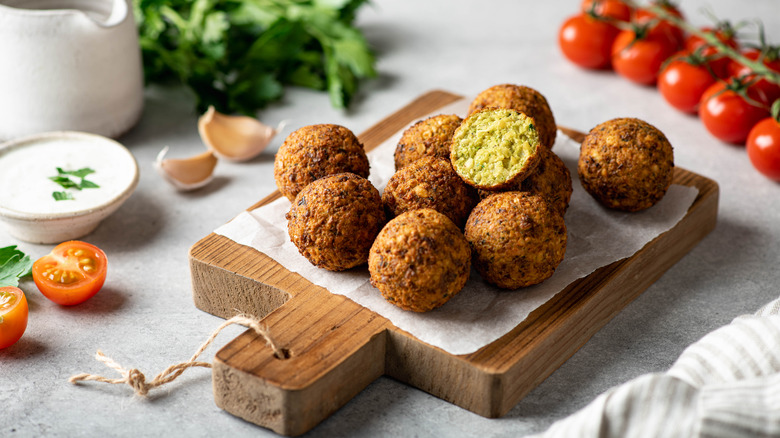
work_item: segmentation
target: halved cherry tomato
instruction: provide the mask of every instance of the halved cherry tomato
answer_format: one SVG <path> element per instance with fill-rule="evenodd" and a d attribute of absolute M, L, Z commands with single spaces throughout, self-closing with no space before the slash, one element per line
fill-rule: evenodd
<path fill-rule="evenodd" d="M 632 12 L 632 7 L 620 0 L 583 0 L 581 6 L 583 13 L 594 13 L 599 16 L 606 17 L 625 22 L 630 21 Z"/>
<path fill-rule="evenodd" d="M 102 287 L 106 278 L 107 268 L 107 259 L 105 253 L 97 247 L 88 243 L 79 241 L 68 241 L 57 245 L 49 254 L 38 259 L 33 265 L 32 273 L 34 282 L 43 295 L 56 303 L 63 305 L 73 305 L 81 303 L 95 295 Z"/>
<path fill-rule="evenodd" d="M 749 98 L 755 101 L 755 104 L 748 101 L 734 89 L 734 81 L 730 82 L 718 82 L 709 87 L 703 95 L 699 110 L 699 115 L 706 129 L 715 137 L 725 142 L 744 145 L 750 131 L 758 122 L 770 115 L 766 102 L 757 95 L 752 87 L 747 88 L 746 93 Z"/>
<path fill-rule="evenodd" d="M 771 117 L 769 117 L 756 124 L 749 133 L 746 145 L 747 152 L 751 162 L 758 171 L 768 178 L 775 181 L 780 182 L 780 122 Z"/>
<path fill-rule="evenodd" d="M 22 290 L 16 287 L 10 286 L 0 287 L 0 350 L 12 345 L 18 341 L 22 336 L 26 329 L 28 320 L 28 306 L 26 298 Z"/>
<path fill-rule="evenodd" d="M 666 101 L 681 112 L 696 114 L 703 94 L 716 80 L 712 73 L 708 70 L 704 60 L 695 55 L 691 55 L 684 51 L 677 54 L 663 69 L 659 75 L 657 84 L 659 91 Z"/>
<path fill-rule="evenodd" d="M 665 60 L 674 54 L 676 49 L 665 37 L 646 27 L 638 27 L 633 30 L 628 29 L 620 32 L 615 40 L 612 50 L 612 64 L 615 71 L 620 75 L 634 82 L 645 85 L 655 85 L 659 71 Z"/>
<path fill-rule="evenodd" d="M 559 32 L 559 45 L 564 55 L 572 62 L 583 68 L 596 69 L 609 68 L 611 64 L 610 55 L 613 43 L 619 31 L 616 27 L 606 22 L 584 14 L 579 14 L 566 19 Z"/>

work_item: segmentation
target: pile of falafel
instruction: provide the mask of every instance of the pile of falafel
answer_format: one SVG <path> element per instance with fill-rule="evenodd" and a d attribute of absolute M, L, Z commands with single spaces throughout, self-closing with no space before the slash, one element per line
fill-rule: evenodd
<path fill-rule="evenodd" d="M 287 137 L 275 157 L 274 174 L 278 189 L 292 204 L 287 216 L 289 237 L 302 255 L 314 265 L 334 272 L 367 264 L 371 282 L 388 302 L 408 311 L 427 312 L 444 304 L 466 285 L 473 266 L 485 281 L 503 289 L 514 290 L 541 283 L 552 275 L 565 256 L 567 233 L 564 217 L 572 194 L 572 178 L 563 160 L 552 150 L 558 129 L 546 98 L 533 88 L 504 83 L 484 90 L 471 102 L 466 118 L 444 113 L 417 122 L 405 130 L 394 152 L 395 172 L 381 194 L 368 180 L 369 164 L 363 145 L 349 129 L 329 123 L 300 128 Z M 674 166 L 672 147 L 660 130 L 639 119 L 622 118 L 602 123 L 591 130 L 581 145 L 577 174 L 585 190 L 606 208 L 632 212 L 648 208 L 661 200 L 672 181 Z"/>

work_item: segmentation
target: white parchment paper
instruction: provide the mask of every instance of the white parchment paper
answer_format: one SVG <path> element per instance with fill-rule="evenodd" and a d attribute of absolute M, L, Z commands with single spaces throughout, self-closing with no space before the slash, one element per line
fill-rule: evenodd
<path fill-rule="evenodd" d="M 541 284 L 513 291 L 502 290 L 485 283 L 475 271 L 464 289 L 443 306 L 431 312 L 417 313 L 402 310 L 384 300 L 378 290 L 370 286 L 367 268 L 356 268 L 347 272 L 332 272 L 312 266 L 290 241 L 284 216 L 291 204 L 285 197 L 249 212 L 243 212 L 214 232 L 266 254 L 290 270 L 334 293 L 343 295 L 387 318 L 397 327 L 410 333 L 420 340 L 454 354 L 468 354 L 494 341 L 522 322 L 531 312 L 575 280 L 588 275 L 600 267 L 631 256 L 656 237 L 674 226 L 684 215 L 698 194 L 695 187 L 672 185 L 662 201 L 651 208 L 637 213 L 625 213 L 608 210 L 602 207 L 584 191 L 577 178 L 576 166 L 580 145 L 559 131 L 553 150 L 564 160 L 572 175 L 574 190 L 569 208 L 565 217 L 568 239 L 565 257 L 553 276 Z M 370 180 L 381 192 L 394 171 L 393 154 L 403 129 L 368 154 L 371 168 Z M 433 113 L 465 115 L 469 101 L 460 100 Z"/>

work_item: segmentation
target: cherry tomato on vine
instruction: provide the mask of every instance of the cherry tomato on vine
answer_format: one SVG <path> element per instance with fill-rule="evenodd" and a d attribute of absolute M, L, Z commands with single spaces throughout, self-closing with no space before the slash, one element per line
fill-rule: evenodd
<path fill-rule="evenodd" d="M 763 64 L 773 71 L 780 73 L 780 48 L 772 47 L 765 51 L 762 58 L 762 51 L 755 49 L 749 49 L 742 54 L 750 60 L 755 61 L 761 60 Z M 771 82 L 764 79 L 758 79 L 753 85 L 759 92 L 764 94 L 767 101 L 771 102 L 780 98 L 780 85 Z M 743 65 L 735 61 L 731 61 L 728 66 L 728 72 L 731 77 L 743 77 L 748 80 L 752 79 L 753 70 L 749 67 Z"/>
<path fill-rule="evenodd" d="M 685 35 L 683 29 L 666 20 L 662 20 L 654 13 L 648 9 L 642 8 L 637 8 L 634 13 L 634 21 L 639 24 L 651 23 L 657 21 L 653 28 L 656 32 L 664 37 L 669 39 L 676 49 L 681 48 L 685 40 Z M 651 2 L 651 6 L 655 6 L 661 8 L 671 15 L 680 19 L 685 19 L 679 8 L 667 0 L 658 0 Z"/>
<path fill-rule="evenodd" d="M 580 14 L 571 17 L 564 22 L 559 32 L 559 46 L 565 57 L 580 67 L 592 69 L 604 69 L 609 68 L 611 64 L 610 55 L 613 43 L 618 33 L 618 29 L 606 22 L 592 17 L 586 14 Z"/>
<path fill-rule="evenodd" d="M 593 12 L 599 16 L 611 18 L 616 20 L 628 22 L 631 18 L 632 12 L 632 7 L 620 0 L 583 0 L 581 6 L 583 13 L 588 13 Z"/>
<path fill-rule="evenodd" d="M 700 59 L 685 52 L 679 52 L 663 69 L 659 75 L 657 85 L 660 93 L 668 103 L 680 111 L 693 114 L 697 113 L 703 93 L 717 81 Z"/>
<path fill-rule="evenodd" d="M 38 259 L 33 265 L 32 272 L 34 282 L 43 295 L 56 303 L 63 305 L 73 305 L 81 303 L 95 295 L 102 287 L 106 278 L 107 268 L 107 259 L 105 253 L 97 247 L 88 243 L 79 241 L 68 241 L 57 245 L 49 254 Z"/>
<path fill-rule="evenodd" d="M 634 30 L 624 30 L 619 33 L 612 47 L 612 64 L 615 71 L 620 75 L 638 84 L 651 85 L 655 84 L 661 67 L 666 59 L 673 55 L 676 50 L 665 37 L 645 27 L 641 27 Z"/>
<path fill-rule="evenodd" d="M 17 342 L 22 336 L 26 329 L 28 320 L 28 304 L 25 296 L 22 290 L 16 287 L 10 286 L 0 287 L 0 349 L 6 348 Z"/>
<path fill-rule="evenodd" d="M 770 115 L 766 107 L 767 102 L 761 100 L 752 87 L 739 91 L 739 85 L 731 82 L 718 82 L 709 87 L 702 97 L 699 110 L 699 115 L 706 129 L 715 137 L 725 142 L 744 145 L 750 131 L 758 122 Z M 739 92 L 745 92 L 748 97 L 755 101 L 759 106 L 746 100 Z"/>
<path fill-rule="evenodd" d="M 729 69 L 732 62 L 730 58 L 722 53 L 715 47 L 707 43 L 707 41 L 697 35 L 689 35 L 685 42 L 685 49 L 692 53 L 698 50 L 703 57 L 708 58 L 708 64 L 717 78 L 726 79 L 731 76 Z M 731 48 L 736 50 L 739 46 L 736 37 L 736 32 L 732 26 L 727 22 L 723 22 L 714 28 L 706 27 L 701 29 L 702 32 L 712 34 L 716 36 L 720 42 Z"/>
<path fill-rule="evenodd" d="M 746 147 L 749 158 L 754 167 L 765 176 L 773 181 L 780 182 L 780 120 L 780 100 L 777 100 L 773 108 L 773 116 L 759 121 L 751 130 L 747 138 Z"/>

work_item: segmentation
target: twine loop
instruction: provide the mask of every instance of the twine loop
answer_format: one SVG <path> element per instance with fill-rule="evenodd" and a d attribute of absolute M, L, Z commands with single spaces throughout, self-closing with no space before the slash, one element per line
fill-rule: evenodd
<path fill-rule="evenodd" d="M 196 360 L 200 355 L 213 341 L 223 329 L 233 324 L 238 324 L 248 326 L 266 341 L 267 345 L 273 350 L 275 356 L 279 358 L 286 357 L 283 349 L 274 342 L 266 328 L 262 326 L 257 318 L 246 315 L 237 315 L 221 324 L 200 347 L 192 357 L 187 361 L 171 365 L 148 382 L 146 376 L 136 368 L 126 369 L 112 359 L 108 357 L 98 350 L 95 357 L 98 361 L 118 372 L 123 377 L 114 379 L 86 373 L 75 375 L 69 378 L 69 382 L 76 384 L 82 381 L 95 381 L 113 384 L 127 384 L 132 388 L 134 393 L 140 396 L 146 396 L 150 390 L 175 380 L 188 368 L 197 367 L 211 368 L 213 364 Z"/>

